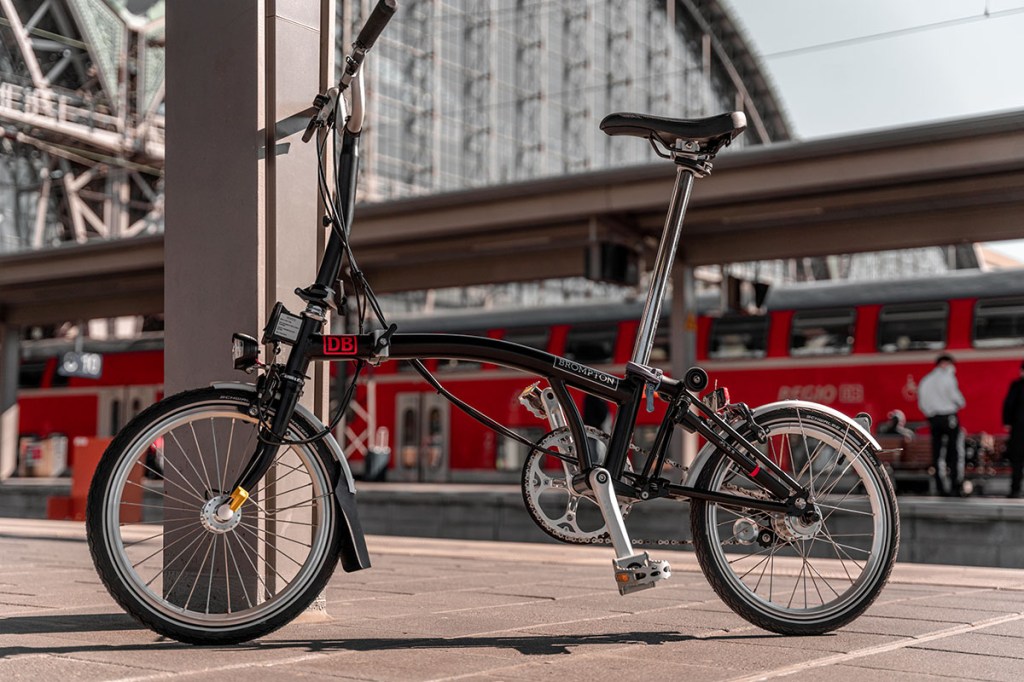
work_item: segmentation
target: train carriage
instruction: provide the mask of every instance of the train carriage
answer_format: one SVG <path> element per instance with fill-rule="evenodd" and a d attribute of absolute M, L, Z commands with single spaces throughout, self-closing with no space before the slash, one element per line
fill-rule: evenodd
<path fill-rule="evenodd" d="M 968 403 L 960 418 L 968 433 L 1004 437 L 1000 405 L 1010 382 L 1018 376 L 1024 353 L 1024 269 L 984 273 L 960 271 L 935 278 L 870 282 L 814 283 L 773 288 L 764 315 L 717 314 L 718 297 L 699 299 L 697 359 L 720 385 L 728 386 L 734 399 L 754 405 L 792 397 L 819 402 L 849 414 L 868 412 L 878 424 L 893 409 L 903 410 L 912 427 L 925 424 L 916 404 L 916 384 L 943 351 L 956 357 L 961 389 Z M 399 480 L 456 481 L 514 480 L 525 454 L 524 446 L 500 437 L 449 405 L 402 362 L 389 362 L 368 371 L 358 393 L 359 408 L 346 427 L 347 448 L 357 462 L 372 444 L 392 451 L 389 477 Z M 59 386 L 42 347 L 29 348 L 20 395 L 22 433 L 80 435 L 111 434 L 133 411 L 160 396 L 162 355 L 159 350 L 134 348 L 104 351 L 106 373 L 100 381 L 73 379 Z M 521 343 L 620 374 L 629 356 L 641 304 L 601 304 L 508 312 L 467 310 L 452 314 L 396 318 L 401 331 L 438 331 L 484 335 Z M 428 364 L 448 389 L 504 424 L 538 438 L 546 427 L 519 405 L 517 396 L 534 379 L 518 372 L 486 364 L 438 360 Z M 896 474 L 921 476 L 927 465 L 927 429 L 920 429 L 912 465 Z M 665 319 L 652 356 L 652 363 L 669 370 L 669 345 Z M 660 408 L 651 414 L 641 413 L 640 438 L 650 437 L 661 415 Z"/>

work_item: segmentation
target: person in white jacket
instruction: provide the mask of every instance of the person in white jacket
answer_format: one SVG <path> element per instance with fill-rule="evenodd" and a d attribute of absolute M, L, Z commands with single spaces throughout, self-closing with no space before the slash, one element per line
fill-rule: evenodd
<path fill-rule="evenodd" d="M 964 440 L 957 414 L 966 404 L 957 382 L 955 362 L 952 356 L 944 354 L 938 357 L 934 368 L 918 383 L 918 405 L 923 414 L 928 418 L 931 432 L 934 475 L 938 494 L 945 496 L 961 494 L 964 468 Z M 947 467 L 949 472 L 947 479 L 946 471 Z"/>

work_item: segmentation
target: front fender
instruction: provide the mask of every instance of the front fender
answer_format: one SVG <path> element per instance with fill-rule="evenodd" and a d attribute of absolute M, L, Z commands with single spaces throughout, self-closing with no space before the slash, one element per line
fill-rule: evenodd
<path fill-rule="evenodd" d="M 355 497 L 356 490 L 353 476 L 343 450 L 330 432 L 323 438 L 323 442 L 338 463 L 341 471 L 335 486 L 334 496 L 341 516 L 339 527 L 342 531 L 341 553 L 340 557 L 343 569 L 348 572 L 369 568 L 370 562 L 363 532 L 358 515 Z M 326 429 L 321 421 L 307 408 L 297 404 L 295 411 L 298 417 L 307 422 L 314 433 Z M 256 388 L 253 384 L 238 382 L 219 382 L 211 385 L 215 388 L 239 390 L 256 394 Z"/>
<path fill-rule="evenodd" d="M 846 424 L 869 445 L 877 451 L 881 450 L 879 443 L 864 427 L 860 422 L 832 408 L 812 402 L 796 400 L 786 400 L 765 404 L 751 411 L 755 420 L 759 417 L 773 410 L 784 408 L 801 408 L 822 412 L 841 421 Z M 698 481 L 701 472 L 716 451 L 715 445 L 707 442 L 697 454 L 686 477 L 686 484 L 693 486 Z M 736 428 L 740 425 L 735 422 L 731 425 Z"/>

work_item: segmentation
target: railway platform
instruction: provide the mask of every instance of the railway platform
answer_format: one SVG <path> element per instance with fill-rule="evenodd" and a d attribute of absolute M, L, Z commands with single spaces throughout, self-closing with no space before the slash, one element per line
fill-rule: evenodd
<path fill-rule="evenodd" d="M 207 648 L 184 645 L 158 637 L 123 614 L 104 590 L 92 568 L 81 523 L 0 518 L 0 679 L 52 678 L 122 680 L 201 679 L 242 674 L 248 680 L 327 678 L 375 680 L 610 680 L 642 678 L 704 680 L 1019 680 L 1024 678 L 1024 571 L 898 563 L 888 586 L 863 617 L 835 633 L 817 637 L 782 637 L 751 626 L 727 609 L 713 593 L 688 552 L 662 551 L 673 564 L 673 577 L 655 589 L 620 598 L 611 581 L 607 549 L 373 535 L 367 538 L 374 568 L 354 574 L 337 573 L 327 589 L 327 615 L 305 616 L 272 635 L 247 645 Z"/>
<path fill-rule="evenodd" d="M 370 534 L 470 540 L 555 543 L 530 520 L 518 486 L 497 484 L 377 483 L 358 481 L 357 496 L 362 526 Z M 1013 568 L 1024 568 L 1024 501 L 993 497 L 947 498 L 909 495 L 898 497 L 901 513 L 900 560 L 922 563 Z M 0 484 L 0 518 L 47 519 L 47 499 L 68 494 L 70 484 L 67 479 L 12 479 Z M 658 539 L 687 540 L 689 525 L 688 506 L 676 502 L 655 501 L 634 507 L 626 521 L 633 539 Z"/>

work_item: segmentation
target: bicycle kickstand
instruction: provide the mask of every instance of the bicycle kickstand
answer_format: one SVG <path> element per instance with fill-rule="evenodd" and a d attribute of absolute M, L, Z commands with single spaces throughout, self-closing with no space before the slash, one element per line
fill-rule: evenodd
<path fill-rule="evenodd" d="M 600 466 L 590 472 L 588 479 L 604 518 L 616 557 L 612 562 L 615 574 L 615 580 L 621 596 L 653 587 L 660 581 L 671 577 L 671 568 L 668 562 L 651 559 L 645 551 L 634 555 L 633 550 L 615 494 L 609 472 Z"/>

